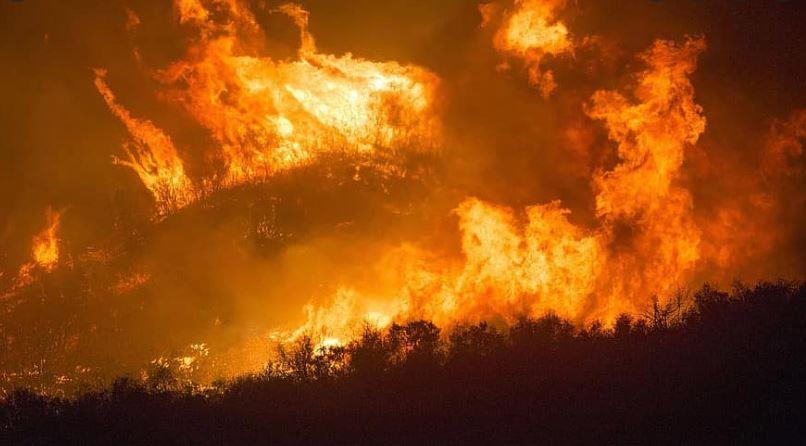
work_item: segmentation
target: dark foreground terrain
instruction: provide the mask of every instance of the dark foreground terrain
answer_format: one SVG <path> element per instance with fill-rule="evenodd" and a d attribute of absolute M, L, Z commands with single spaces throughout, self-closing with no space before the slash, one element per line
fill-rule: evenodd
<path fill-rule="evenodd" d="M 644 317 L 622 316 L 610 331 L 595 324 L 581 330 L 552 315 L 535 320 L 525 319 L 503 330 L 486 324 L 459 327 L 444 335 L 432 323 L 421 321 L 393 327 L 382 333 L 367 329 L 361 338 L 347 347 L 318 352 L 309 338 L 281 351 L 263 375 L 248 377 L 201 391 L 181 387 L 168 375 L 142 382 L 122 378 L 106 390 L 89 392 L 70 400 L 45 398 L 20 390 L 0 404 L 0 444 L 427 444 L 684 443 L 800 444 L 806 431 L 806 415 L 800 408 L 806 398 L 806 285 L 779 283 L 736 288 L 728 294 L 705 287 L 686 300 L 650 309 Z"/>

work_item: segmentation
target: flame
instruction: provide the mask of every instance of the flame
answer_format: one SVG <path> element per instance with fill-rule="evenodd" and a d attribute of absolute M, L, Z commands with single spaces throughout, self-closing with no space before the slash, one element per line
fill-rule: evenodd
<path fill-rule="evenodd" d="M 32 256 L 35 263 L 42 268 L 48 271 L 52 270 L 59 261 L 59 241 L 57 234 L 60 224 L 61 213 L 48 209 L 46 213 L 47 225 L 42 231 L 33 238 L 32 247 Z"/>
<path fill-rule="evenodd" d="M 143 120 L 132 117 L 128 110 L 118 104 L 114 95 L 105 81 L 107 70 L 97 69 L 95 73 L 95 85 L 113 114 L 124 123 L 132 138 L 131 143 L 123 146 L 128 159 L 115 159 L 116 163 L 133 169 L 146 187 L 152 192 L 162 212 L 169 212 L 187 205 L 193 198 L 192 184 L 185 172 L 183 164 L 170 137 L 148 120 Z"/>
<path fill-rule="evenodd" d="M 306 334 L 343 344 L 351 339 L 364 324 L 383 329 L 392 323 L 425 318 L 443 326 L 450 326 L 459 322 L 502 319 L 511 323 L 523 315 L 540 315 L 550 311 L 578 321 L 583 315 L 586 300 L 595 290 L 597 274 L 601 273 L 603 260 L 602 245 L 597 235 L 573 225 L 567 219 L 568 212 L 558 201 L 526 208 L 525 222 L 520 224 L 513 210 L 469 197 L 457 207 L 464 260 L 456 262 L 444 259 L 410 246 L 405 246 L 389 254 L 377 269 L 381 271 L 393 270 L 397 287 L 384 296 L 372 296 L 355 289 L 341 287 L 327 306 L 306 305 L 307 320 L 301 327 L 277 337 L 282 341 L 289 341 Z"/>
<path fill-rule="evenodd" d="M 384 323 L 424 318 L 446 327 L 459 322 L 502 319 L 511 322 L 521 316 L 537 316 L 550 312 L 578 322 L 604 321 L 611 324 L 620 313 L 641 311 L 653 295 L 668 297 L 686 282 L 700 257 L 700 231 L 693 219 L 691 194 L 676 181 L 683 162 L 686 148 L 696 143 L 706 124 L 701 109 L 694 101 L 694 90 L 688 77 L 696 68 L 697 56 L 706 48 L 703 39 L 689 39 L 681 44 L 660 39 L 639 57 L 649 68 L 638 74 L 634 102 L 617 92 L 603 91 L 595 92 L 586 110 L 591 118 L 603 121 L 618 148 L 619 164 L 593 178 L 599 226 L 590 230 L 569 222 L 569 212 L 559 201 L 527 207 L 520 217 L 512 209 L 468 197 L 456 208 L 463 258 L 460 262 L 443 261 L 416 249 L 402 249 L 396 269 L 402 285 L 387 294 Z M 378 303 L 354 290 L 345 295 L 342 290 L 329 307 L 306 307 L 308 321 L 294 333 L 319 333 L 326 338 L 334 327 L 344 327 L 366 318 L 369 309 L 365 302 Z"/>
<path fill-rule="evenodd" d="M 61 213 L 49 210 L 43 228 L 25 228 L 20 260 L 9 248 L 0 255 L 12 268 L 0 272 L 0 298 L 10 319 L 17 303 L 61 293 L 60 281 L 82 281 L 81 294 L 112 293 L 124 304 L 161 305 L 160 292 L 179 296 L 165 311 L 190 314 L 167 329 L 182 328 L 176 337 L 143 340 L 166 345 L 196 330 L 211 339 L 156 358 L 153 364 L 198 377 L 214 366 L 232 376 L 260 369 L 276 343 L 311 335 L 318 347 L 346 346 L 366 325 L 378 329 L 423 318 L 447 329 L 456 324 L 484 321 L 511 324 L 521 317 L 553 313 L 581 325 L 599 321 L 609 325 L 622 313 L 643 313 L 657 295 L 660 301 L 701 280 L 766 279 L 771 274 L 802 274 L 802 257 L 796 252 L 802 239 L 805 109 L 774 121 L 755 152 L 724 157 L 707 179 L 715 184 L 724 176 L 731 185 L 701 184 L 691 154 L 707 127 L 690 79 L 707 44 L 701 37 L 655 41 L 637 57 L 641 67 L 621 87 L 589 93 L 607 83 L 622 81 L 622 57 L 638 36 L 605 23 L 605 34 L 584 36 L 573 25 L 572 3 L 565 0 L 500 0 L 478 6 L 487 51 L 479 57 L 477 41 L 462 42 L 456 55 L 433 64 L 457 84 L 444 90 L 441 79 L 428 68 L 396 61 L 322 52 L 309 26 L 310 13 L 300 5 L 234 0 L 174 0 L 175 30 L 186 48 L 163 47 L 176 58 L 156 68 L 147 64 L 161 57 L 142 57 L 136 40 L 165 36 L 151 11 L 141 16 L 125 6 L 120 28 L 131 34 L 132 65 L 145 71 L 160 103 L 184 116 L 170 127 L 117 89 L 115 72 L 94 69 L 94 85 L 109 112 L 127 131 L 121 152 L 112 160 L 153 195 L 157 217 L 164 217 L 222 189 L 257 183 L 299 167 L 346 157 L 350 169 L 325 169 L 344 185 L 350 175 L 358 187 L 326 191 L 345 199 L 360 198 L 373 207 L 354 214 L 337 208 L 344 201 L 310 200 L 310 183 L 295 191 L 296 181 L 316 181 L 317 170 L 260 192 L 273 194 L 265 200 L 250 193 L 204 203 L 217 212 L 189 213 L 171 224 L 141 228 L 139 204 L 129 209 L 129 201 L 97 215 L 88 208 L 97 199 L 76 197 L 83 212 L 75 222 L 101 218 L 69 245 L 59 240 Z M 574 203 L 591 203 L 585 215 L 574 214 L 561 200 L 522 203 L 522 191 L 501 190 L 499 181 L 448 178 L 455 166 L 459 173 L 525 173 L 517 161 L 539 159 L 559 170 L 557 189 L 573 188 Z M 296 321 L 284 327 L 252 325 L 263 303 L 245 296 L 271 282 L 270 302 L 312 275 L 316 285 L 293 288 L 315 290 Z M 475 71 L 488 55 L 496 59 L 499 71 L 524 70 L 533 94 L 548 98 L 560 88 L 552 64 L 573 58 L 575 88 L 550 103 L 514 97 L 516 91 Z M 289 22 L 295 35 L 289 55 L 278 57 L 272 29 L 263 29 L 266 14 Z M 417 40 L 425 33 L 463 39 L 464 16 L 443 25 L 409 28 Z M 347 236 L 315 255 L 332 255 L 341 247 L 359 253 L 327 264 L 310 255 L 323 232 L 326 238 Z M 263 258 L 294 242 L 313 242 L 311 251 L 283 259 L 277 273 Z M 432 169 L 406 173 L 412 151 L 432 152 L 447 149 Z M 541 117 L 503 147 L 480 147 L 495 134 L 521 127 L 532 115 Z M 211 299 L 202 312 L 186 303 L 197 296 L 199 277 Z M 196 269 L 235 258 L 234 266 L 203 278 Z M 159 308 L 131 319 L 131 325 L 162 321 Z M 546 156 L 521 156 L 517 148 L 546 143 Z M 164 264 L 188 259 L 199 248 L 199 261 L 162 272 Z M 392 215 L 410 216 L 387 234 L 381 225 Z M 456 105 L 443 116 L 442 93 L 456 94 Z M 426 182 L 377 184 L 377 179 L 413 177 Z M 600 21 L 588 7 L 579 16 L 590 28 Z M 112 306 L 110 324 L 132 316 Z M 185 139 L 167 130 L 196 126 Z M 419 243 L 389 242 L 415 233 Z M 287 307 L 272 302 L 271 321 Z M 520 203 L 516 206 L 489 198 L 502 195 Z M 694 155 L 707 159 L 709 147 L 696 147 Z M 567 146 L 569 159 L 555 153 L 556 145 Z M 195 243 L 194 235 L 214 237 L 207 243 Z M 575 186 L 588 180 L 591 196 Z M 357 269 L 354 258 L 372 259 Z M 248 216 L 230 212 L 247 205 Z M 434 52 L 418 52 L 426 60 L 434 60 Z M 473 98 L 479 85 L 491 91 Z M 30 340 L 49 331 L 31 330 Z M 19 229 L 7 224 L 11 240 Z M 688 183 L 703 187 L 693 195 Z M 435 232 L 423 228 L 438 221 Z"/>
<path fill-rule="evenodd" d="M 13 295 L 20 289 L 32 284 L 36 279 L 38 273 L 45 272 L 50 272 L 58 265 L 60 256 L 58 232 L 60 227 L 61 217 L 61 213 L 48 208 L 45 213 L 46 219 L 46 227 L 33 237 L 31 247 L 31 256 L 32 260 L 23 264 L 19 269 L 16 275 L 11 281 L 10 288 L 0 294 L 0 299 L 4 299 Z"/>
<path fill-rule="evenodd" d="M 762 169 L 768 181 L 772 181 L 782 175 L 786 177 L 802 177 L 806 170 L 802 164 L 798 165 L 797 160 L 804 156 L 803 141 L 806 137 L 806 109 L 800 109 L 794 111 L 788 119 L 775 121 L 765 142 L 762 163 Z"/>
<path fill-rule="evenodd" d="M 279 171 L 312 162 L 319 155 L 330 152 L 372 154 L 410 148 L 429 149 L 439 137 L 439 124 L 435 108 L 438 78 L 425 69 L 391 62 L 374 62 L 349 55 L 337 56 L 318 53 L 313 36 L 308 32 L 308 13 L 298 5 L 286 4 L 272 11 L 289 16 L 299 29 L 301 43 L 295 60 L 280 60 L 254 55 L 257 44 L 250 43 L 249 36 L 261 31 L 250 11 L 235 0 L 177 0 L 175 6 L 180 23 L 196 31 L 199 37 L 187 52 L 187 57 L 160 71 L 156 78 L 166 87 L 161 97 L 182 107 L 213 137 L 220 149 L 219 157 L 225 164 L 225 178 L 207 178 L 230 186 L 270 176 Z M 125 123 L 135 142 L 135 149 L 124 164 L 134 169 L 159 202 L 164 203 L 170 198 L 180 207 L 192 201 L 191 184 L 184 173 L 182 161 L 168 136 L 148 121 L 137 120 L 115 102 L 114 96 L 103 80 L 104 72 L 98 71 L 95 84 L 114 114 Z M 213 17 L 212 8 L 226 16 L 226 21 Z M 172 192 L 170 197 L 162 196 L 165 190 Z"/>
<path fill-rule="evenodd" d="M 546 56 L 556 56 L 573 53 L 573 45 L 568 28 L 562 21 L 557 20 L 558 12 L 565 7 L 565 0 L 516 0 L 511 9 L 501 11 L 499 4 L 493 3 L 480 5 L 483 27 L 490 26 L 493 22 L 500 21 L 500 25 L 493 36 L 493 47 L 507 57 L 522 60 L 526 67 L 530 85 L 538 89 L 544 97 L 548 97 L 556 88 L 553 71 L 542 68 L 543 61 Z M 509 65 L 503 64 L 502 68 L 507 69 Z"/>
<path fill-rule="evenodd" d="M 541 314 L 547 311 L 554 311 L 566 317 L 577 318 L 582 307 L 580 300 L 593 291 L 595 274 L 600 257 L 599 247 L 595 236 L 571 224 L 567 219 L 568 210 L 563 209 L 559 201 L 526 208 L 526 222 L 520 230 L 511 210 L 482 202 L 476 199 L 469 199 L 460 204 L 457 210 L 462 237 L 462 250 L 465 256 L 465 265 L 452 287 L 456 294 L 446 300 L 451 303 L 446 307 L 460 313 L 458 319 L 478 319 L 501 315 L 510 320 L 519 315 Z"/>
<path fill-rule="evenodd" d="M 338 346 L 343 345 L 356 336 L 365 325 L 378 329 L 385 328 L 391 324 L 393 311 L 388 305 L 382 304 L 350 288 L 342 287 L 336 291 L 329 305 L 324 306 L 306 305 L 304 310 L 307 315 L 307 320 L 302 326 L 290 331 L 279 330 L 273 333 L 272 338 L 282 342 L 289 342 L 295 340 L 304 335 L 315 335 L 320 347 Z"/>
<path fill-rule="evenodd" d="M 696 70 L 698 56 L 705 48 L 705 40 L 698 38 L 679 43 L 659 39 L 639 58 L 648 65 L 648 69 L 639 74 L 635 90 L 636 104 L 617 92 L 595 92 L 587 112 L 592 118 L 604 121 L 611 139 L 618 144 L 618 155 L 621 161 L 614 169 L 596 177 L 593 182 L 597 190 L 596 212 L 605 225 L 602 230 L 609 244 L 614 245 L 610 260 L 611 293 L 603 303 L 610 318 L 616 312 L 636 305 L 620 301 L 626 296 L 668 295 L 683 284 L 700 257 L 700 231 L 693 220 L 693 206 L 690 192 L 676 182 L 685 157 L 685 149 L 696 143 L 706 126 L 701 107 L 694 102 L 694 88 L 687 77 Z M 617 245 L 628 245 L 630 249 L 616 248 Z"/>

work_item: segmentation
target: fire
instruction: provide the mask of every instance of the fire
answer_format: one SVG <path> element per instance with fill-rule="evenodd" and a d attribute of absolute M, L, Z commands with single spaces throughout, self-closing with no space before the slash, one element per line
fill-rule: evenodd
<path fill-rule="evenodd" d="M 581 300 L 593 291 L 595 277 L 601 257 L 600 249 L 595 235 L 571 224 L 567 219 L 568 211 L 557 201 L 543 205 L 530 206 L 526 210 L 524 224 L 519 223 L 512 210 L 470 198 L 461 203 L 456 211 L 459 218 L 464 264 L 457 274 L 446 281 L 437 297 L 439 305 L 428 305 L 441 312 L 433 318 L 445 324 L 469 320 L 477 320 L 503 318 L 510 321 L 521 315 L 538 315 L 552 310 L 568 318 L 577 318 L 583 306 Z"/>
<path fill-rule="evenodd" d="M 24 113 L 9 114 L 10 124 L 24 123 L 9 141 L 9 186 L 24 180 L 27 191 L 5 187 L 0 238 L 0 330 L 13 341 L 14 373 L 42 369 L 46 355 L 48 372 L 128 373 L 156 358 L 152 365 L 212 381 L 215 368 L 228 377 L 261 369 L 278 343 L 310 335 L 316 348 L 346 346 L 367 326 L 379 329 L 424 318 L 449 333 L 454 325 L 485 321 L 498 327 L 551 312 L 578 325 L 614 322 L 621 313 L 640 314 L 684 289 L 708 281 L 722 287 L 734 280 L 803 279 L 803 239 L 806 112 L 794 91 L 792 45 L 777 45 L 774 38 L 729 40 L 741 23 L 724 34 L 708 56 L 708 72 L 692 81 L 706 47 L 704 38 L 652 39 L 650 29 L 716 31 L 725 24 L 706 13 L 703 21 L 667 20 L 661 11 L 690 14 L 695 9 L 655 6 L 643 26 L 622 26 L 646 11 L 563 0 L 486 0 L 479 6 L 444 1 L 430 11 L 386 5 L 347 12 L 343 7 L 246 0 L 173 0 L 167 8 L 150 1 L 116 6 L 116 28 L 91 15 L 45 31 L 51 37 L 8 50 L 26 68 L 45 67 L 34 76 L 6 76 Z M 758 57 L 766 47 L 776 76 L 738 66 L 741 75 L 731 79 L 728 65 L 747 54 Z M 88 101 L 85 111 L 99 111 L 109 119 L 62 120 L 71 98 Z M 113 38 L 61 51 L 72 33 Z M 30 224 L 39 203 L 60 203 L 70 214 L 51 210 Z M 123 353 L 116 347 L 129 336 L 138 336 L 139 347 Z M 375 39 L 362 39 L 361 31 L 388 27 Z M 128 181 L 147 195 L 120 193 Z M 87 99 L 75 85 L 76 76 L 91 90 Z M 121 141 L 109 140 L 108 124 L 117 127 Z M 42 121 L 59 124 L 37 136 Z M 329 50 L 357 43 L 353 53 Z M 75 146 L 86 143 L 89 149 L 74 158 Z M 715 105 L 708 116 L 698 103 Z M 106 36 L 113 27 L 125 35 Z"/>
<path fill-rule="evenodd" d="M 394 253 L 393 280 L 371 293 L 344 284 L 326 304 L 305 306 L 308 321 L 298 328 L 274 333 L 274 338 L 287 340 L 314 333 L 323 344 L 338 345 L 348 341 L 364 323 L 381 329 L 393 322 L 424 317 L 444 326 L 468 320 L 499 319 L 511 321 L 520 316 L 551 312 L 582 323 L 597 319 L 612 322 L 620 312 L 638 312 L 652 295 L 666 296 L 685 283 L 700 258 L 700 230 L 694 222 L 691 194 L 677 181 L 687 147 L 696 143 L 706 124 L 689 79 L 705 46 L 703 39 L 689 39 L 681 44 L 660 39 L 638 58 L 648 67 L 637 75 L 632 99 L 617 91 L 597 91 L 584 108 L 590 118 L 603 123 L 616 147 L 619 164 L 592 177 L 598 225 L 590 229 L 569 222 L 570 211 L 557 201 L 527 207 L 523 213 L 470 197 L 456 207 L 463 259 L 445 259 L 421 249 L 406 248 Z M 160 97 L 184 108 L 215 140 L 225 167 L 225 178 L 204 178 L 199 185 L 215 180 L 232 186 L 314 161 L 322 153 L 380 154 L 408 147 L 431 147 L 441 139 L 436 102 L 438 79 L 424 68 L 320 53 L 308 28 L 308 13 L 298 5 L 286 4 L 270 12 L 287 15 L 299 30 L 299 47 L 295 58 L 280 61 L 262 55 L 254 37 L 262 32 L 254 15 L 237 0 L 179 0 L 174 4 L 179 23 L 197 33 L 185 57 L 157 73 L 157 79 L 164 87 Z M 545 97 L 557 88 L 552 71 L 544 69 L 545 57 L 573 54 L 574 46 L 569 29 L 558 17 L 566 3 L 562 0 L 518 0 L 507 10 L 495 4 L 482 5 L 483 26 L 494 26 L 493 47 L 507 58 L 523 60 L 531 83 Z M 180 153 L 166 134 L 149 121 L 136 119 L 117 103 L 100 69 L 95 83 L 111 110 L 127 126 L 134 143 L 124 164 L 134 169 L 166 211 L 188 204 L 197 192 L 185 173 Z"/>
<path fill-rule="evenodd" d="M 557 87 L 552 70 L 543 70 L 542 64 L 545 57 L 569 54 L 573 53 L 573 45 L 568 28 L 562 21 L 557 20 L 558 13 L 565 5 L 565 0 L 516 0 L 512 8 L 502 11 L 497 3 L 480 5 L 483 21 L 481 26 L 488 26 L 495 22 L 500 22 L 500 26 L 495 32 L 493 39 L 494 48 L 507 57 L 522 60 L 526 66 L 530 85 L 538 89 L 544 97 L 548 97 Z M 507 69 L 506 63 L 502 68 Z"/>
<path fill-rule="evenodd" d="M 603 121 L 618 149 L 619 165 L 593 177 L 599 226 L 589 230 L 568 221 L 569 211 L 558 201 L 527 207 L 522 217 L 511 209 L 468 197 L 456 208 L 463 258 L 460 262 L 443 261 L 413 248 L 401 250 L 403 260 L 396 264 L 401 285 L 382 300 L 386 304 L 385 323 L 424 318 L 446 327 L 459 322 L 502 319 L 511 322 L 521 316 L 537 316 L 550 312 L 578 322 L 604 321 L 611 324 L 620 313 L 641 311 L 653 295 L 666 297 L 685 284 L 700 257 L 700 231 L 694 222 L 691 194 L 676 181 L 683 162 L 686 148 L 694 144 L 706 127 L 701 108 L 694 101 L 694 90 L 688 77 L 696 68 L 697 56 L 706 48 L 703 39 L 689 39 L 681 44 L 661 39 L 639 57 L 649 67 L 637 75 L 634 102 L 617 92 L 603 91 L 595 92 L 586 111 L 591 118 Z M 323 333 L 336 327 L 347 327 L 367 318 L 369 309 L 365 302 L 378 302 L 352 292 L 348 296 L 340 292 L 330 307 L 307 307 L 308 321 L 296 332 Z"/>
<path fill-rule="evenodd" d="M 114 158 L 116 163 L 130 168 L 135 171 L 146 188 L 150 190 L 160 207 L 160 211 L 164 213 L 181 208 L 190 202 L 193 196 L 192 184 L 185 172 L 183 163 L 170 137 L 148 120 L 143 120 L 132 117 L 128 110 L 117 104 L 116 99 L 105 80 L 107 72 L 100 69 L 95 71 L 95 84 L 112 113 L 124 123 L 132 138 L 131 143 L 125 145 L 124 149 L 127 155 L 127 159 Z"/>
<path fill-rule="evenodd" d="M 701 107 L 694 102 L 694 89 L 688 77 L 696 70 L 698 56 L 706 47 L 702 38 L 687 40 L 681 44 L 658 39 L 640 58 L 649 68 L 638 75 L 634 104 L 618 92 L 595 92 L 587 111 L 592 118 L 604 121 L 611 139 L 618 144 L 618 155 L 622 162 L 613 169 L 595 178 L 597 215 L 603 220 L 603 235 L 613 247 L 609 262 L 611 266 L 609 285 L 611 292 L 603 303 L 604 315 L 614 316 L 614 312 L 635 308 L 635 303 L 622 302 L 623 296 L 669 295 L 677 287 L 683 286 L 700 256 L 700 231 L 693 220 L 693 205 L 689 191 L 677 182 L 687 147 L 693 146 L 704 131 L 706 123 Z M 631 249 L 618 248 L 625 245 Z"/>
<path fill-rule="evenodd" d="M 202 183 L 216 182 L 229 186 L 257 180 L 290 168 L 312 162 L 322 153 L 337 152 L 360 155 L 391 154 L 400 149 L 429 149 L 439 138 L 439 124 L 436 111 L 438 78 L 426 69 L 392 62 L 374 62 L 349 55 L 337 56 L 319 53 L 313 37 L 308 30 L 308 13 L 296 4 L 286 4 L 271 12 L 287 15 L 299 29 L 300 45 L 296 59 L 277 60 L 257 54 L 259 45 L 249 37 L 261 32 L 251 12 L 236 0 L 178 0 L 175 4 L 180 24 L 196 31 L 198 36 L 185 58 L 158 72 L 157 78 L 165 87 L 161 97 L 184 108 L 208 132 L 220 147 L 216 157 L 224 162 L 224 178 L 205 178 Z M 99 70 L 95 83 L 112 111 L 127 127 L 134 140 L 135 150 L 129 150 L 130 160 L 120 163 L 133 168 L 163 207 L 179 208 L 193 200 L 192 186 L 184 171 L 182 159 L 167 135 L 150 122 L 135 119 L 114 101 L 114 96 L 103 80 L 104 72 Z M 177 205 L 167 206 L 171 198 Z"/>
<path fill-rule="evenodd" d="M 60 213 L 48 209 L 46 213 L 47 223 L 47 227 L 34 237 L 32 245 L 32 253 L 33 261 L 39 266 L 46 270 L 50 270 L 54 268 L 59 260 L 59 241 L 57 234 L 60 224 Z"/>
<path fill-rule="evenodd" d="M 306 305 L 304 309 L 308 319 L 305 324 L 291 331 L 276 330 L 270 337 L 280 342 L 287 342 L 292 341 L 304 335 L 316 335 L 319 346 L 328 347 L 343 345 L 356 336 L 365 324 L 377 329 L 385 328 L 391 324 L 391 307 L 349 288 L 344 287 L 338 289 L 330 305 L 318 307 L 311 304 Z"/>
<path fill-rule="evenodd" d="M 59 259 L 59 243 L 58 232 L 60 227 L 61 213 L 48 208 L 45 213 L 46 219 L 46 226 L 33 237 L 31 245 L 31 261 L 24 263 L 14 277 L 8 290 L 0 290 L 5 292 L 0 293 L 0 299 L 9 297 L 22 288 L 27 286 L 34 282 L 38 273 L 45 272 L 50 272 L 58 265 Z"/>

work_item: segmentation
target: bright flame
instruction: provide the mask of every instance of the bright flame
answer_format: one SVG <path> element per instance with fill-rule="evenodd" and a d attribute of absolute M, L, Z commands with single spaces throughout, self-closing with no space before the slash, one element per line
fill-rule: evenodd
<path fill-rule="evenodd" d="M 558 201 L 526 208 L 524 220 L 510 209 L 471 198 L 457 206 L 464 261 L 459 263 L 436 260 L 416 249 L 405 250 L 397 272 L 402 284 L 385 299 L 390 322 L 424 318 L 443 326 L 465 321 L 503 319 L 510 322 L 521 315 L 538 316 L 550 311 L 579 322 L 600 320 L 611 324 L 620 313 L 641 311 L 652 296 L 668 297 L 687 280 L 700 255 L 700 232 L 693 220 L 690 193 L 675 182 L 684 158 L 685 148 L 695 143 L 706 126 L 700 107 L 693 100 L 694 91 L 688 77 L 695 69 L 697 57 L 706 47 L 702 39 L 690 39 L 682 44 L 660 40 L 640 57 L 649 67 L 637 76 L 636 103 L 616 92 L 595 92 L 587 112 L 592 118 L 603 121 L 617 145 L 620 164 L 596 177 L 598 228 L 591 230 L 578 227 L 568 220 L 569 212 Z M 366 316 L 368 309 L 363 303 L 378 301 L 361 297 L 354 291 L 347 295 L 339 294 L 331 307 L 307 307 L 308 321 L 298 332 L 320 333 L 325 330 L 346 326 Z"/>
<path fill-rule="evenodd" d="M 519 314 L 541 314 L 547 311 L 555 311 L 567 318 L 577 318 L 582 309 L 581 300 L 592 292 L 600 254 L 596 238 L 571 224 L 565 216 L 569 213 L 557 202 L 526 208 L 526 222 L 520 230 L 511 210 L 488 204 L 475 199 L 469 199 L 462 203 L 457 210 L 462 237 L 462 249 L 466 259 L 463 271 L 457 278 L 453 287 L 456 294 L 448 299 L 461 319 L 476 319 L 503 316 L 510 320 Z"/>
<path fill-rule="evenodd" d="M 60 213 L 48 209 L 46 213 L 47 225 L 45 229 L 33 238 L 32 249 L 32 256 L 35 263 L 46 270 L 50 270 L 54 268 L 59 260 L 59 241 L 57 234 L 60 224 Z"/>
<path fill-rule="evenodd" d="M 180 23 L 198 31 L 198 38 L 183 60 L 178 61 L 159 73 L 158 80 L 167 87 L 162 97 L 183 107 L 218 143 L 226 171 L 225 186 L 244 183 L 313 161 L 320 154 L 331 152 L 366 154 L 389 152 L 400 149 L 428 149 L 439 137 L 439 123 L 435 112 L 437 77 L 424 69 L 391 62 L 374 62 L 347 55 L 337 56 L 318 53 L 313 36 L 308 31 L 308 13 L 297 5 L 286 4 L 273 11 L 289 16 L 299 29 L 301 43 L 296 60 L 278 60 L 256 56 L 248 37 L 260 31 L 251 13 L 236 0 L 213 0 L 204 4 L 197 0 L 177 0 L 176 9 Z M 150 122 L 133 119 L 126 110 L 115 103 L 113 95 L 103 80 L 104 72 L 100 70 L 95 82 L 113 113 L 125 123 L 136 143 L 136 151 L 125 164 L 134 169 L 159 202 L 166 202 L 159 190 L 179 191 L 178 208 L 192 200 L 191 194 L 184 193 L 191 187 L 182 167 L 182 162 L 169 137 Z M 214 19 L 211 8 L 225 15 L 226 19 Z"/>
<path fill-rule="evenodd" d="M 6 292 L 0 293 L 0 300 L 13 295 L 16 291 L 33 283 L 38 272 L 51 272 L 58 264 L 60 255 L 58 233 L 60 227 L 61 217 L 61 213 L 48 208 L 46 211 L 46 224 L 45 228 L 35 235 L 32 240 L 31 253 L 32 260 L 23 264 L 11 283 L 11 287 Z"/>
<path fill-rule="evenodd" d="M 292 341 L 303 335 L 315 335 L 319 341 L 320 346 L 326 347 L 343 345 L 356 336 L 365 324 L 381 330 L 391 324 L 392 320 L 387 308 L 383 305 L 379 305 L 367 296 L 363 295 L 352 289 L 346 288 L 339 288 L 329 305 L 320 307 L 309 304 L 304 309 L 307 315 L 307 322 L 295 330 L 274 333 L 273 338 L 282 342 Z"/>
<path fill-rule="evenodd" d="M 128 110 L 118 104 L 114 95 L 106 83 L 106 71 L 98 68 L 95 72 L 95 84 L 112 113 L 124 123 L 132 138 L 132 142 L 124 147 L 128 159 L 123 160 L 115 158 L 116 163 L 129 167 L 135 171 L 144 185 L 151 191 L 160 207 L 161 212 L 166 213 L 180 208 L 188 204 L 193 196 L 192 185 L 184 170 L 183 163 L 178 154 L 170 137 L 148 120 L 143 120 L 132 117 Z"/>
<path fill-rule="evenodd" d="M 573 53 L 573 45 L 569 35 L 569 31 L 565 24 L 557 19 L 558 12 L 565 6 L 565 0 L 516 0 L 512 8 L 501 12 L 499 4 L 493 3 L 479 5 L 482 16 L 482 26 L 488 26 L 495 22 L 501 22 L 493 37 L 493 47 L 505 56 L 522 60 L 528 71 L 529 83 L 540 91 L 544 97 L 548 97 L 556 88 L 553 72 L 542 68 L 543 59 L 547 56 L 556 56 Z M 502 68 L 509 68 L 506 64 Z"/>
<path fill-rule="evenodd" d="M 644 298 L 649 294 L 668 295 L 683 285 L 700 256 L 700 231 L 693 219 L 691 194 L 676 182 L 683 162 L 686 148 L 696 143 L 706 126 L 701 107 L 694 102 L 694 88 L 687 77 L 696 70 L 698 56 L 705 48 L 704 39 L 688 39 L 682 45 L 660 39 L 640 57 L 649 67 L 639 75 L 635 95 L 638 102 L 634 103 L 618 93 L 601 91 L 594 94 L 587 113 L 593 118 L 604 121 L 611 139 L 618 143 L 618 155 L 622 162 L 612 170 L 595 178 L 597 215 L 604 221 L 603 233 L 611 246 L 609 285 L 611 292 L 604 304 L 606 315 L 614 316 L 614 312 L 635 306 L 622 301 L 626 295 Z"/>

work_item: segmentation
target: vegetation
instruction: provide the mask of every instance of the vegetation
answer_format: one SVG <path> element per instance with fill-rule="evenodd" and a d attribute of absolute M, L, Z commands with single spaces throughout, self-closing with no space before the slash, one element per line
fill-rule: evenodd
<path fill-rule="evenodd" d="M 508 327 L 498 328 L 486 323 L 456 327 L 446 334 L 429 321 L 416 321 L 380 332 L 367 327 L 359 339 L 344 347 L 317 348 L 314 340 L 302 337 L 295 345 L 282 348 L 264 373 L 201 390 L 180 386 L 168 375 L 142 382 L 122 377 L 106 390 L 87 392 L 74 399 L 47 398 L 24 390 L 15 391 L 0 406 L 0 444 L 353 444 L 358 443 L 397 444 L 672 443 L 763 443 L 794 442 L 806 432 L 806 416 L 798 410 L 806 396 L 806 283 L 762 283 L 750 288 L 738 285 L 728 294 L 705 285 L 688 302 L 677 300 L 667 308 L 656 304 L 649 314 L 637 319 L 623 314 L 610 330 L 596 324 L 580 329 L 554 315 L 521 320 Z"/>

